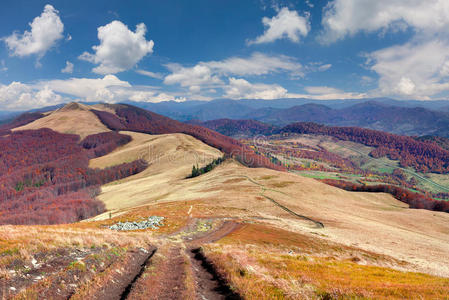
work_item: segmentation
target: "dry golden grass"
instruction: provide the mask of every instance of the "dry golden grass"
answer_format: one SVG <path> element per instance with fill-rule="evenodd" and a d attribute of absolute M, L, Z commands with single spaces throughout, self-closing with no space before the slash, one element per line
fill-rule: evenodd
<path fill-rule="evenodd" d="M 114 210 L 138 206 L 157 202 L 166 199 L 176 189 L 176 185 L 183 182 L 190 173 L 194 165 L 205 166 L 214 159 L 223 156 L 221 152 L 187 135 L 182 134 L 152 135 L 130 132 L 121 132 L 132 137 L 132 141 L 107 155 L 90 161 L 90 168 L 102 168 L 140 158 L 144 159 L 149 163 L 149 167 L 144 171 L 138 174 L 102 187 L 102 192 L 98 198 L 106 204 L 107 210 Z"/>
<path fill-rule="evenodd" d="M 103 157 L 92 160 L 89 166 L 101 168 L 142 158 L 149 162 L 149 168 L 140 174 L 103 186 L 99 199 L 103 201 L 109 211 L 86 222 L 68 225 L 50 226 L 0 226 L 0 276 L 8 276 L 8 270 L 4 268 L 13 259 L 30 260 L 35 253 L 65 247 L 79 248 L 105 245 L 109 250 L 113 247 L 133 247 L 156 243 L 182 230 L 192 218 L 234 218 L 258 224 L 247 225 L 217 243 L 205 246 L 204 250 L 227 275 L 233 286 L 249 299 L 340 297 L 367 298 L 444 298 L 448 284 L 447 279 L 402 271 L 411 270 L 449 277 L 449 214 L 420 210 L 412 210 L 389 195 L 347 192 L 295 174 L 264 169 L 249 169 L 230 159 L 210 172 L 195 178 L 185 179 L 194 165 L 204 166 L 222 153 L 189 136 L 181 134 L 157 135 L 123 132 L 132 136 L 133 141 Z M 82 136 L 104 130 L 98 123 L 98 119 L 83 105 L 57 111 L 28 125 L 37 128 L 52 126 L 63 133 L 69 130 Z M 159 229 L 134 232 L 113 232 L 103 227 L 119 221 L 133 221 L 155 215 L 166 217 L 165 225 Z M 296 217 L 275 205 L 271 199 L 299 214 L 324 223 L 324 228 L 317 228 L 314 223 Z M 327 141 L 304 139 L 300 142 L 314 144 Z M 185 284 L 192 286 L 192 278 Z M 97 109 L 109 109 L 100 105 Z"/>
<path fill-rule="evenodd" d="M 323 241 L 283 230 L 261 225 L 247 225 L 224 238 L 217 243 L 204 246 L 205 253 L 215 263 L 241 295 L 248 299 L 292 299 L 339 298 L 412 299 L 441 299 L 449 294 L 449 279 L 419 273 L 403 272 L 389 268 L 376 266 L 372 264 L 393 263 L 400 263 L 388 258 L 380 256 L 351 247 L 327 243 Z M 354 252 L 359 257 L 354 257 Z"/>
<path fill-rule="evenodd" d="M 110 131 L 96 116 L 95 114 L 90 111 L 91 107 L 81 104 L 73 103 L 53 112 L 42 118 L 23 126 L 13 129 L 13 131 L 20 130 L 48 128 L 61 133 L 75 134 L 80 136 L 81 139 L 89 135 L 104 132 Z"/>
<path fill-rule="evenodd" d="M 231 217 L 252 220 L 261 220 L 296 232 L 315 235 L 327 240 L 347 245 L 355 245 L 359 248 L 409 262 L 419 271 L 441 276 L 449 276 L 449 214 L 422 210 L 408 209 L 406 204 L 398 201 L 389 195 L 380 193 L 363 193 L 349 192 L 306 178 L 294 174 L 264 169 L 250 169 L 230 160 L 209 172 L 193 179 L 184 179 L 182 174 L 173 174 L 161 171 L 156 163 L 148 170 L 155 170 L 137 177 L 103 187 L 103 192 L 100 197 L 112 211 L 113 215 L 123 213 L 136 206 L 157 205 L 170 202 L 180 202 L 201 201 L 209 211 L 208 216 L 217 213 Z M 316 229 L 316 224 L 294 217 L 274 204 L 265 197 L 273 199 L 297 213 L 324 223 L 325 229 Z M 108 219 L 108 212 L 95 218 L 95 220 Z M 195 203 L 192 207 L 193 214 L 198 211 Z M 159 166 L 171 170 L 164 162 Z M 184 172 L 189 172 L 188 163 Z"/>
<path fill-rule="evenodd" d="M 29 262 L 36 253 L 43 253 L 62 248 L 77 248 L 108 247 L 145 247 L 149 244 L 154 243 L 154 240 L 147 234 L 137 232 L 129 233 L 112 231 L 108 229 L 90 228 L 86 226 L 61 225 L 55 226 L 0 226 L 0 267 L 4 267 L 12 261 L 16 259 L 25 262 Z"/>

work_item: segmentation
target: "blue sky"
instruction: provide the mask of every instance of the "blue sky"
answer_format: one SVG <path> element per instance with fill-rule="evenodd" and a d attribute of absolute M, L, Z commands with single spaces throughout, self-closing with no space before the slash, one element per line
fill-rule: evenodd
<path fill-rule="evenodd" d="M 348 0 L 316 1 L 312 0 L 280 1 L 255 0 L 219 1 L 202 0 L 178 1 L 16 1 L 3 0 L 0 15 L 0 110 L 21 110 L 75 100 L 114 102 L 128 100 L 154 102 L 165 101 L 211 100 L 219 98 L 242 99 L 254 98 L 267 99 L 306 97 L 316 99 L 350 99 L 376 97 L 429 100 L 447 98 L 449 91 L 449 0 Z"/>

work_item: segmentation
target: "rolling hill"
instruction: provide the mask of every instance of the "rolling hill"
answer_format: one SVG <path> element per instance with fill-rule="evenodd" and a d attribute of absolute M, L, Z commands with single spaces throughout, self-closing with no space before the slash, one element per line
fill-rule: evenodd
<path fill-rule="evenodd" d="M 70 224 L 43 226 L 0 226 L 0 294 L 6 298 L 147 299 L 156 296 L 164 299 L 181 298 L 185 299 L 234 297 L 239 299 L 286 298 L 294 299 L 331 297 L 342 298 L 412 298 L 418 296 L 425 298 L 443 298 L 449 291 L 449 214 L 413 208 L 385 193 L 350 192 L 292 173 L 267 162 L 269 157 L 262 159 L 249 147 L 204 127 L 182 123 L 154 113 L 128 105 L 91 105 L 70 104 L 26 124 L 27 129 L 1 133 L 2 155 L 8 151 L 10 159 L 0 156 L 4 166 L 0 179 L 16 184 L 11 172 L 22 172 L 29 184 L 24 181 L 24 189 L 16 192 L 29 193 L 20 201 L 31 206 L 37 203 L 29 195 L 46 195 L 40 188 L 53 188 L 53 181 L 63 186 L 77 187 L 105 210 L 84 216 L 86 221 L 70 220 Z M 203 166 L 225 154 L 227 158 L 222 164 L 200 176 L 188 178 L 194 165 Z M 111 229 L 144 223 L 154 217 L 163 217 L 161 225 L 128 231 Z M 251 121 L 238 123 L 241 130 L 252 132 L 252 127 L 271 130 L 270 126 Z M 64 189 L 55 189 L 68 199 L 65 209 L 82 208 Z M 61 214 L 61 207 L 50 205 L 44 209 L 51 215 Z M 232 121 L 222 120 L 217 128 L 232 129 Z M 239 156 L 246 153 L 255 160 L 239 162 Z M 136 164 L 140 167 L 130 172 L 129 164 Z M 87 193 L 87 187 L 95 187 L 95 193 Z M 37 186 L 40 178 L 48 180 Z"/>

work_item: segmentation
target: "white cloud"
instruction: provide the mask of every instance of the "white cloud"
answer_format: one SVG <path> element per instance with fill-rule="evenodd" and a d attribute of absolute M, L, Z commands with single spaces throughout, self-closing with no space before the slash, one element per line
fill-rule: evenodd
<path fill-rule="evenodd" d="M 141 23 L 136 26 L 136 31 L 134 32 L 128 29 L 126 25 L 119 21 L 114 21 L 104 26 L 98 27 L 98 38 L 100 41 L 100 45 L 92 47 L 95 52 L 94 54 L 85 52 L 78 58 L 99 65 L 93 69 L 93 72 L 100 74 L 111 74 L 121 72 L 132 68 L 146 55 L 153 52 L 154 42 L 151 40 L 147 41 L 145 37 L 146 32 L 146 28 L 145 24 Z"/>
<path fill-rule="evenodd" d="M 413 35 L 407 43 L 392 46 L 366 54 L 368 68 L 379 75 L 378 88 L 370 93 L 376 96 L 394 96 L 406 98 L 429 99 L 438 94 L 449 91 L 449 1 L 445 0 L 335 0 L 326 5 L 322 22 L 324 29 L 320 39 L 324 43 L 330 43 L 361 32 L 384 34 L 389 31 L 395 31 L 409 29 L 413 30 Z"/>
<path fill-rule="evenodd" d="M 409 97 L 411 96 L 422 99 L 427 99 L 434 95 L 444 91 L 449 91 L 449 75 L 448 71 L 449 61 L 449 41 L 434 39 L 426 41 L 412 41 L 405 44 L 390 47 L 376 51 L 368 55 L 368 66 L 380 76 L 378 92 L 382 95 L 394 95 L 402 97 Z"/>
<path fill-rule="evenodd" d="M 287 94 L 287 90 L 279 85 L 273 84 L 260 84 L 262 83 L 253 84 L 244 79 L 240 79 L 231 77 L 229 79 L 229 84 L 224 88 L 226 92 L 225 97 L 233 99 L 276 99 L 285 97 Z"/>
<path fill-rule="evenodd" d="M 310 86 L 303 88 L 308 94 L 299 94 L 289 93 L 286 98 L 305 98 L 319 100 L 345 99 L 360 99 L 368 97 L 366 93 L 362 93 L 346 92 L 336 88 L 325 86 Z"/>
<path fill-rule="evenodd" d="M 282 55 L 278 56 L 269 56 L 255 51 L 249 58 L 233 57 L 220 61 L 212 61 L 203 63 L 199 63 L 208 67 L 216 73 L 223 75 L 236 75 L 240 76 L 251 75 L 265 75 L 270 73 L 283 72 L 288 72 L 292 75 L 297 76 L 304 76 L 303 67 L 300 63 L 296 62 L 294 58 Z"/>
<path fill-rule="evenodd" d="M 324 31 L 320 39 L 324 43 L 331 43 L 348 36 L 352 36 L 361 31 L 368 32 L 394 30 L 392 31 L 403 30 L 409 27 L 421 32 L 434 32 L 448 29 L 449 23 L 449 1 L 445 0 L 337 0 L 333 0 L 325 7 L 322 20 Z"/>
<path fill-rule="evenodd" d="M 318 68 L 318 70 L 323 72 L 329 70 L 332 66 L 332 64 L 323 64 L 325 65 L 320 65 Z"/>
<path fill-rule="evenodd" d="M 368 97 L 366 93 L 361 93 L 345 92 L 335 88 L 323 86 L 314 86 L 306 87 L 304 91 L 308 92 L 304 94 L 294 93 L 290 93 L 282 86 L 274 84 L 251 83 L 244 79 L 239 79 L 231 77 L 228 85 L 224 87 L 225 93 L 224 97 L 227 97 L 233 99 L 264 99 L 269 100 L 269 99 L 292 98 L 303 98 L 320 100 L 343 99 L 360 99 Z"/>
<path fill-rule="evenodd" d="M 89 78 L 72 78 L 65 80 L 53 80 L 40 82 L 34 85 L 34 87 L 39 89 L 44 86 L 48 86 L 56 92 L 78 97 L 85 99 L 88 101 L 96 101 L 105 98 L 110 99 L 110 97 L 114 88 L 128 88 L 132 87 L 130 83 L 119 79 L 114 75 L 107 75 L 102 78 L 91 79 Z"/>
<path fill-rule="evenodd" d="M 194 85 L 189 87 L 189 91 L 194 94 L 198 94 L 201 90 L 201 87 L 199 86 Z"/>
<path fill-rule="evenodd" d="M 341 100 L 356 99 L 363 99 L 368 97 L 369 96 L 365 93 L 361 93 L 345 92 L 342 91 L 337 93 L 319 94 L 308 94 L 288 93 L 285 98 L 301 98 L 319 100 L 333 100 L 337 99 Z"/>
<path fill-rule="evenodd" d="M 307 93 L 314 94 L 335 94 L 342 93 L 342 91 L 338 89 L 330 87 L 324 86 L 309 86 L 304 88 Z"/>
<path fill-rule="evenodd" d="M 15 32 L 11 35 L 2 39 L 9 48 L 11 55 L 22 57 L 36 54 L 40 57 L 44 56 L 47 51 L 55 45 L 57 41 L 63 38 L 64 26 L 58 14 L 59 12 L 51 5 L 47 4 L 44 8 L 42 14 L 34 19 L 32 23 L 30 23 L 31 31 L 26 31 L 22 34 Z"/>
<path fill-rule="evenodd" d="M 206 65 L 200 63 L 200 64 L 190 68 L 185 68 L 178 64 L 171 64 L 165 65 L 172 73 L 165 77 L 164 82 L 166 84 L 179 84 L 184 87 L 192 86 L 207 85 L 214 85 L 223 83 L 216 75 L 212 75 L 211 69 Z"/>
<path fill-rule="evenodd" d="M 69 74 L 73 73 L 74 68 L 74 64 L 68 61 L 66 61 L 66 66 L 60 71 L 63 73 L 69 73 Z"/>
<path fill-rule="evenodd" d="M 172 100 L 175 101 L 184 101 L 185 98 L 167 93 L 161 92 L 156 88 L 148 86 L 132 86 L 129 82 L 121 80 L 116 75 L 106 75 L 102 78 L 72 78 L 65 80 L 56 80 L 42 81 L 30 86 L 34 89 L 39 90 L 48 87 L 55 92 L 73 97 L 80 98 L 86 101 L 100 101 L 113 103 L 128 100 L 143 102 L 156 102 Z"/>
<path fill-rule="evenodd" d="M 303 70 L 303 66 L 292 58 L 287 56 L 269 56 L 257 52 L 246 58 L 237 57 L 233 57 L 220 61 L 200 62 L 193 67 L 184 67 L 178 64 L 168 64 L 167 67 L 172 73 L 165 77 L 164 84 L 179 84 L 184 87 L 199 86 L 218 86 L 223 85 L 223 81 L 221 77 L 226 76 L 252 76 L 265 75 L 273 73 L 288 72 L 292 77 L 304 76 Z"/>
<path fill-rule="evenodd" d="M 8 85 L 4 85 L 0 84 L 0 106 L 5 109 L 18 110 L 23 110 L 58 104 L 65 100 L 62 96 L 57 94 L 47 86 L 45 86 L 38 90 L 36 90 L 29 86 L 20 82 L 13 82 Z"/>
<path fill-rule="evenodd" d="M 159 73 L 155 73 L 153 72 L 140 69 L 136 70 L 137 73 L 148 77 L 158 79 L 162 79 L 163 77 L 163 75 Z"/>
<path fill-rule="evenodd" d="M 277 15 L 271 18 L 265 17 L 262 20 L 263 25 L 266 27 L 264 34 L 260 36 L 253 40 L 247 42 L 249 45 L 254 44 L 268 43 L 273 42 L 276 40 L 286 38 L 296 43 L 300 41 L 300 36 L 306 37 L 309 33 L 310 29 L 309 15 L 300 16 L 297 11 L 290 11 L 286 6 L 278 11 Z"/>

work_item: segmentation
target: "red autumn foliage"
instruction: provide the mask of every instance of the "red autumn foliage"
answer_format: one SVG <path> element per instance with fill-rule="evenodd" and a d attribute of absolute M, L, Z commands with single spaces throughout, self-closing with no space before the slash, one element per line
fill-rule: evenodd
<path fill-rule="evenodd" d="M 146 163 L 140 160 L 104 169 L 92 169 L 88 168 L 89 158 L 112 150 L 119 145 L 124 143 L 129 137 L 114 132 L 90 136 L 79 143 L 79 137 L 75 135 L 57 133 L 49 129 L 40 129 L 14 132 L 0 138 L 0 224 L 48 224 L 72 222 L 96 215 L 104 210 L 104 205 L 95 198 L 99 185 L 126 177 L 137 173 L 146 168 Z"/>
<path fill-rule="evenodd" d="M 110 152 L 119 146 L 125 145 L 131 141 L 131 137 L 127 135 L 121 134 L 113 131 L 111 132 L 106 132 L 95 134 L 88 136 L 84 139 L 81 142 L 82 147 L 88 150 L 91 157 L 99 157 L 104 155 Z"/>
<path fill-rule="evenodd" d="M 313 123 L 294 123 L 283 128 L 281 132 L 285 133 L 290 132 L 305 134 L 319 134 L 332 136 L 342 140 L 355 142 L 376 148 L 369 154 L 373 157 L 377 158 L 386 156 L 394 160 L 399 160 L 402 167 L 413 167 L 417 171 L 426 173 L 431 172 L 444 174 L 449 173 L 449 151 L 443 149 L 434 143 L 430 143 L 418 141 L 410 137 L 397 135 L 379 131 L 354 127 L 333 127 L 321 125 Z"/>
<path fill-rule="evenodd" d="M 250 148 L 236 140 L 209 129 L 199 126 L 182 123 L 161 115 L 139 108 L 129 105 L 116 105 L 116 112 L 117 116 L 111 113 L 103 111 L 93 111 L 106 126 L 113 130 L 126 130 L 154 134 L 183 133 L 194 137 L 209 145 L 222 151 L 229 156 L 235 158 L 244 164 L 250 167 L 263 167 L 280 170 L 286 170 L 281 166 L 273 164 L 268 158 L 258 155 Z"/>
<path fill-rule="evenodd" d="M 441 201 L 435 200 L 425 195 L 418 193 L 413 192 L 403 188 L 391 185 L 380 184 L 378 185 L 365 185 L 341 180 L 329 179 L 322 179 L 321 181 L 327 184 L 344 189 L 348 191 L 367 192 L 379 192 L 388 193 L 398 200 L 405 203 L 409 204 L 410 208 L 420 209 L 424 209 L 436 211 L 449 212 L 449 201 Z"/>

